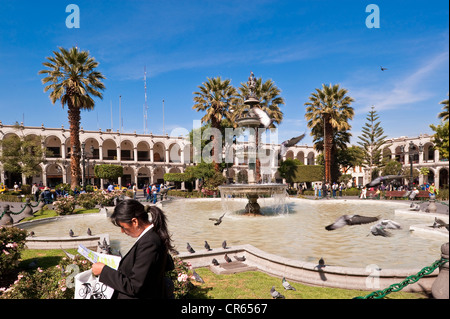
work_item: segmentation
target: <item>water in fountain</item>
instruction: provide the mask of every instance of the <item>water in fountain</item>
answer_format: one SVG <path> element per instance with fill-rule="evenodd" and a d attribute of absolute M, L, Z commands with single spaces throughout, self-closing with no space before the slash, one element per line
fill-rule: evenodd
<path fill-rule="evenodd" d="M 222 240 L 226 240 L 229 246 L 249 244 L 270 253 L 296 260 L 315 262 L 322 256 L 328 264 L 349 267 L 365 267 L 370 264 L 375 264 L 382 268 L 420 268 L 433 262 L 440 257 L 440 247 L 445 239 L 439 236 L 418 234 L 409 230 L 411 224 L 423 224 L 424 220 L 420 218 L 396 216 L 394 210 L 400 208 L 405 208 L 405 204 L 376 201 L 340 200 L 318 201 L 291 198 L 287 200 L 289 214 L 275 214 L 263 217 L 253 218 L 239 214 L 247 200 L 236 198 L 228 202 L 231 212 L 225 215 L 221 224 L 217 226 L 208 218 L 217 218 L 223 214 L 221 199 L 203 199 L 175 200 L 164 204 L 163 209 L 167 216 L 169 230 L 172 234 L 175 246 L 181 252 L 185 252 L 186 242 L 190 243 L 197 252 L 202 252 L 205 239 L 214 248 L 221 247 Z M 85 234 L 88 226 L 95 234 L 106 233 L 110 235 L 112 248 L 121 250 L 123 255 L 136 240 L 121 233 L 119 228 L 114 226 L 103 214 L 89 214 L 74 218 L 67 218 L 56 221 L 28 226 L 27 229 L 32 230 L 39 236 L 67 236 L 68 229 L 72 229 L 78 235 Z M 402 225 L 402 229 L 392 231 L 392 237 L 382 237 L 370 235 L 370 225 L 347 226 L 334 231 L 327 231 L 324 227 L 343 214 L 361 214 L 395 220 Z"/>

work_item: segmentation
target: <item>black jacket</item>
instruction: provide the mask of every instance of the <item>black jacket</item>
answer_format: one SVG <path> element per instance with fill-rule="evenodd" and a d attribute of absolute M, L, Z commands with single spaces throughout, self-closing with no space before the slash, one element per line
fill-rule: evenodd
<path fill-rule="evenodd" d="M 167 270 L 173 269 L 173 262 L 158 234 L 151 228 L 134 244 L 128 252 L 121 260 L 117 270 L 107 266 L 104 267 L 99 278 L 99 281 L 114 289 L 112 299 L 158 299 L 165 298 L 166 294 L 166 287 L 164 279 L 164 275 Z"/>

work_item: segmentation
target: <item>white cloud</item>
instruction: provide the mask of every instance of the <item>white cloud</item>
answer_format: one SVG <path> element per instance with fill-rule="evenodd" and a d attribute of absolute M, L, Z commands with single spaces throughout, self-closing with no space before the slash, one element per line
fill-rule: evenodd
<path fill-rule="evenodd" d="M 384 110 L 402 108 L 418 102 L 424 101 L 434 95 L 432 85 L 427 84 L 439 73 L 448 68 L 449 53 L 448 48 L 443 52 L 441 52 L 429 58 L 424 59 L 417 69 L 402 76 L 397 77 L 393 76 L 386 82 L 381 85 L 362 88 L 358 86 L 348 85 L 352 94 L 355 99 L 355 103 L 362 107 L 354 109 L 356 113 L 367 113 L 373 104 L 377 110 Z M 386 70 L 385 72 L 395 72 L 395 70 Z"/>

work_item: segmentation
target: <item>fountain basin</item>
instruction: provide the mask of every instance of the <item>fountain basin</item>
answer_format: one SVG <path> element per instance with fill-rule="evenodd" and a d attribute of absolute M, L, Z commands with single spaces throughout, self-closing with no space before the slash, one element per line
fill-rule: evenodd
<path fill-rule="evenodd" d="M 257 202 L 258 198 L 263 197 L 269 197 L 278 196 L 280 200 L 286 196 L 287 185 L 281 184 L 233 184 L 229 185 L 218 186 L 223 200 L 226 200 L 229 196 L 247 197 L 248 201 L 245 207 L 245 213 L 253 215 L 262 215 L 261 208 Z"/>

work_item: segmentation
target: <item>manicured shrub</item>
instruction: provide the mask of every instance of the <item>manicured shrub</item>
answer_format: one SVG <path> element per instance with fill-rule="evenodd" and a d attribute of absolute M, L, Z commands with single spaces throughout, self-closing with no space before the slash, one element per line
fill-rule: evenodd
<path fill-rule="evenodd" d="M 21 251 L 25 245 L 25 240 L 27 235 L 27 231 L 14 227 L 0 227 L 0 277 L 1 277 L 9 273 L 16 268 L 19 260 Z"/>

